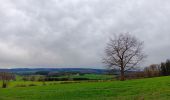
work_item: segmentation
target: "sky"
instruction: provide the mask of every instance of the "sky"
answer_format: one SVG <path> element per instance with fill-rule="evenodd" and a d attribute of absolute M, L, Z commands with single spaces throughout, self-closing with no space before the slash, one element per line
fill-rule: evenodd
<path fill-rule="evenodd" d="M 61 68 L 65 67 L 88 68 L 104 68 L 102 62 L 102 58 L 104 55 L 104 49 L 109 38 L 114 34 L 127 33 L 127 32 L 135 36 L 144 42 L 144 51 L 148 57 L 142 65 L 146 66 L 150 64 L 158 64 L 164 61 L 170 57 L 170 5 L 170 0 L 0 0 L 0 68 L 32 67 L 31 68 L 39 67 L 46 68 L 50 67 Z"/>

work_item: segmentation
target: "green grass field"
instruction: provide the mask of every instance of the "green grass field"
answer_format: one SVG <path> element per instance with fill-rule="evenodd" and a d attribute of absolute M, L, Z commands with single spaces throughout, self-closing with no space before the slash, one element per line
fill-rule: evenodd
<path fill-rule="evenodd" d="M 47 85 L 43 86 L 42 86 L 40 82 L 35 83 L 33 83 L 39 85 L 37 86 L 19 87 L 15 87 L 14 83 L 15 84 L 22 84 L 19 82 L 11 82 L 10 87 L 5 89 L 0 88 L 0 100 L 170 100 L 170 77 L 159 77 L 157 78 L 140 79 L 136 80 L 118 81 L 97 82 L 89 82 L 71 83 L 63 84 L 59 83 L 53 84 L 47 83 Z"/>
<path fill-rule="evenodd" d="M 96 80 L 112 80 L 116 78 L 112 75 L 107 75 L 93 74 L 85 74 L 83 75 L 71 75 L 70 78 L 87 78 L 93 80 L 93 79 Z M 58 77 L 61 78 L 66 78 L 69 76 L 60 76 L 62 77 Z"/>

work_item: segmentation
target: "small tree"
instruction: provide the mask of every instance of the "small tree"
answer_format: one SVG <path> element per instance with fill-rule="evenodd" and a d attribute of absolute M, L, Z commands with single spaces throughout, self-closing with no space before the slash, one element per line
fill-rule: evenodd
<path fill-rule="evenodd" d="M 35 81 L 36 79 L 37 78 L 33 75 L 31 76 L 30 77 L 30 81 Z"/>
<path fill-rule="evenodd" d="M 6 88 L 8 84 L 9 81 L 11 80 L 15 80 L 15 75 L 12 74 L 7 72 L 1 72 L 0 75 L 0 80 L 2 80 L 2 88 Z"/>
<path fill-rule="evenodd" d="M 161 75 L 166 76 L 168 75 L 166 67 L 166 64 L 162 62 L 161 65 Z"/>
<path fill-rule="evenodd" d="M 38 80 L 39 81 L 41 81 L 43 85 L 46 85 L 45 80 L 45 76 L 40 76 Z"/>
<path fill-rule="evenodd" d="M 108 67 L 112 69 L 115 68 L 119 68 L 120 70 L 121 80 L 125 80 L 125 74 L 124 76 L 125 71 L 129 70 L 129 69 L 133 68 L 142 60 L 146 57 L 143 52 L 143 42 L 140 41 L 135 37 L 129 34 L 121 34 L 117 36 L 116 36 L 113 38 L 111 38 L 105 50 L 106 55 L 103 60 L 104 60 L 104 63 L 108 65 Z"/>
<path fill-rule="evenodd" d="M 167 71 L 167 75 L 170 75 L 170 60 L 168 58 L 166 62 L 167 63 L 165 63 Z"/>
<path fill-rule="evenodd" d="M 165 63 L 161 63 L 161 74 L 164 76 L 170 75 L 170 60 L 168 59 Z"/>
<path fill-rule="evenodd" d="M 144 73 L 146 77 L 156 77 L 161 75 L 161 71 L 160 66 L 159 64 L 153 64 L 148 67 L 145 67 L 144 69 Z"/>

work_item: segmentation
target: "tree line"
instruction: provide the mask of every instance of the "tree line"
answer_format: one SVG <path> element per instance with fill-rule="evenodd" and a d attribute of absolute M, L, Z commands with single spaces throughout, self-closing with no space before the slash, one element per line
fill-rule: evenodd
<path fill-rule="evenodd" d="M 167 61 L 160 63 L 162 64 L 153 64 L 148 67 L 147 67 L 143 70 L 148 73 L 148 77 L 162 76 L 166 76 L 170 75 L 170 59 L 165 60 Z"/>
<path fill-rule="evenodd" d="M 150 66 L 146 67 L 141 71 L 136 71 L 128 74 L 125 76 L 129 79 L 142 78 L 160 77 L 158 76 L 169 76 L 170 74 L 170 61 L 168 58 L 166 61 L 159 64 L 151 64 Z"/>

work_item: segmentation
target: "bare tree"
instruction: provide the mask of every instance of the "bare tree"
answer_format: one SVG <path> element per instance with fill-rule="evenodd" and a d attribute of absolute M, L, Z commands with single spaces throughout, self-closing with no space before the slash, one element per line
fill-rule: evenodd
<path fill-rule="evenodd" d="M 152 64 L 148 67 L 145 67 L 144 69 L 144 73 L 146 77 L 154 77 L 162 75 L 161 74 L 161 69 L 159 64 Z"/>
<path fill-rule="evenodd" d="M 125 74 L 124 76 L 125 71 L 130 70 L 132 68 L 133 68 L 141 61 L 146 57 L 144 53 L 143 52 L 143 42 L 140 41 L 135 37 L 129 34 L 121 34 L 117 36 L 116 36 L 113 38 L 111 38 L 106 47 L 105 51 L 106 55 L 103 60 L 104 60 L 104 63 L 111 69 L 116 68 L 120 69 L 120 73 L 121 75 L 120 79 L 123 80 L 125 80 Z"/>
<path fill-rule="evenodd" d="M 11 80 L 15 80 L 15 75 L 7 72 L 0 72 L 0 80 L 2 80 L 2 88 L 6 88 L 8 84 L 9 81 Z"/>

